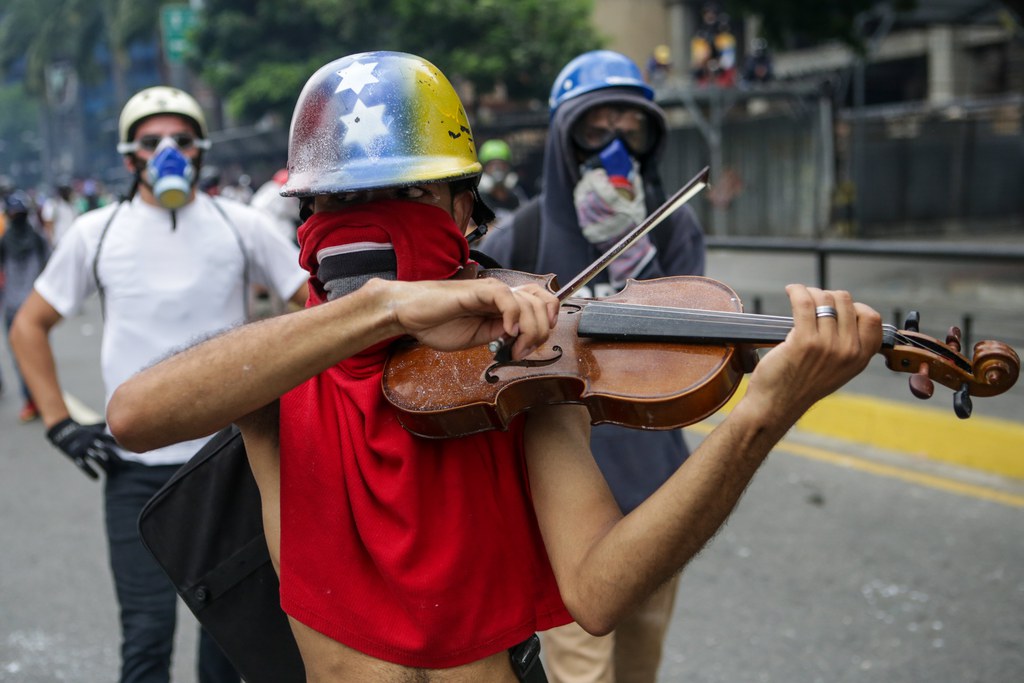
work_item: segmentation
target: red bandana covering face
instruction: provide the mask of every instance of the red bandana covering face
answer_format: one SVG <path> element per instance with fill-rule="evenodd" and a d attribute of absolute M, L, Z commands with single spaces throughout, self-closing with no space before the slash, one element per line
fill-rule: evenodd
<path fill-rule="evenodd" d="M 522 419 L 508 430 L 449 440 L 423 440 L 403 430 L 380 388 L 386 349 L 380 346 L 348 359 L 281 397 L 281 594 L 284 611 L 304 624 L 368 655 L 410 667 L 445 668 L 469 663 L 509 648 L 535 632 L 568 622 L 534 517 L 522 448 Z M 467 244 L 449 215 L 436 207 L 404 201 L 385 201 L 313 216 L 300 230 L 302 264 L 311 271 L 314 294 L 309 305 L 325 300 L 323 284 L 315 276 L 324 256 L 394 246 L 399 279 L 447 278 L 468 261 Z"/>
<path fill-rule="evenodd" d="M 469 250 L 467 241 L 450 215 L 439 207 L 403 200 L 385 200 L 369 203 L 356 204 L 340 211 L 315 213 L 297 230 L 301 247 L 300 264 L 311 273 L 310 281 L 317 299 L 311 303 L 321 303 L 326 299 L 322 283 L 318 277 L 319 263 L 324 254 L 343 253 L 345 249 L 356 250 L 360 248 L 390 246 L 397 260 L 397 279 L 405 281 L 442 280 L 450 278 L 469 261 Z"/>

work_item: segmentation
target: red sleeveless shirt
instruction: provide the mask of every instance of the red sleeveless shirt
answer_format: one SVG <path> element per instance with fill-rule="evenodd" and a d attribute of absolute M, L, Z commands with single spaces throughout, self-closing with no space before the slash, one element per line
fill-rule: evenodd
<path fill-rule="evenodd" d="M 515 420 L 508 432 L 492 432 L 451 440 L 424 440 L 403 430 L 380 388 L 386 349 L 376 348 L 349 359 L 296 387 L 281 398 L 281 597 L 284 610 L 300 622 L 365 654 L 409 667 L 446 668 L 470 663 L 511 647 L 533 633 L 572 621 L 561 600 L 534 514 L 523 448 L 523 419 Z M 336 244 L 389 239 L 395 245 L 400 279 L 425 279 L 422 273 L 403 272 L 403 252 L 414 247 L 424 261 L 424 243 L 444 243 L 457 228 L 446 213 L 433 207 L 400 202 L 378 202 L 359 210 L 316 215 L 302 228 L 303 264 L 315 274 L 317 251 Z M 430 238 L 440 229 L 448 234 Z"/>

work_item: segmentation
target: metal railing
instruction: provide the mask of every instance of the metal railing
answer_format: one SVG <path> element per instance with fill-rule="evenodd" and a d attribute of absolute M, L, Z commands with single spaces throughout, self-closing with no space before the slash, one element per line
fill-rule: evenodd
<path fill-rule="evenodd" d="M 723 237 L 710 236 L 705 239 L 708 250 L 765 252 L 795 254 L 809 254 L 814 257 L 816 268 L 816 285 L 823 289 L 829 289 L 829 262 L 832 257 L 841 256 L 900 259 L 929 259 L 959 262 L 975 261 L 1021 266 L 1024 275 L 1024 244 L 1003 243 L 969 244 L 950 242 L 936 242 L 873 240 L 804 240 L 800 239 Z M 964 312 L 960 314 L 964 348 L 970 344 L 973 321 L 972 313 Z M 893 323 L 898 326 L 903 325 L 902 310 L 894 310 Z M 753 312 L 761 313 L 762 304 L 760 297 L 754 297 L 752 303 Z"/>

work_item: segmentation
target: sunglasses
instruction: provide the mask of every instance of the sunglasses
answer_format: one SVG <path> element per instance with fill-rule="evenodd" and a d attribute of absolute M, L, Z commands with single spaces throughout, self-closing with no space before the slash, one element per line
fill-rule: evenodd
<path fill-rule="evenodd" d="M 601 151 L 616 138 L 620 138 L 631 153 L 635 156 L 643 156 L 652 151 L 656 142 L 655 127 L 646 112 L 633 107 L 615 107 L 605 106 L 584 115 L 573 125 L 570 134 L 575 145 L 585 153 L 592 154 Z"/>
<path fill-rule="evenodd" d="M 156 150 L 165 138 L 170 138 L 177 148 L 183 152 L 193 149 L 200 149 L 205 150 L 210 148 L 210 140 L 199 138 L 190 133 L 176 133 L 166 136 L 162 136 L 153 134 L 140 136 L 136 141 L 118 144 L 118 152 L 122 154 L 132 153 L 141 150 L 152 152 Z"/>

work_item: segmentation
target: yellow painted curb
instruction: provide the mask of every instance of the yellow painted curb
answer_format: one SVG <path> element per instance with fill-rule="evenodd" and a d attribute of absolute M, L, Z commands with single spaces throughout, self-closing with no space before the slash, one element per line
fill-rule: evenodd
<path fill-rule="evenodd" d="M 911 406 L 903 403 L 856 394 L 840 392 L 824 399 L 812 408 L 795 426 L 799 431 L 816 434 L 940 461 L 1013 478 L 1024 479 L 1024 425 L 1011 421 L 978 416 L 962 421 L 950 411 Z M 746 382 L 745 378 L 736 394 L 723 409 L 727 413 L 745 392 Z"/>

